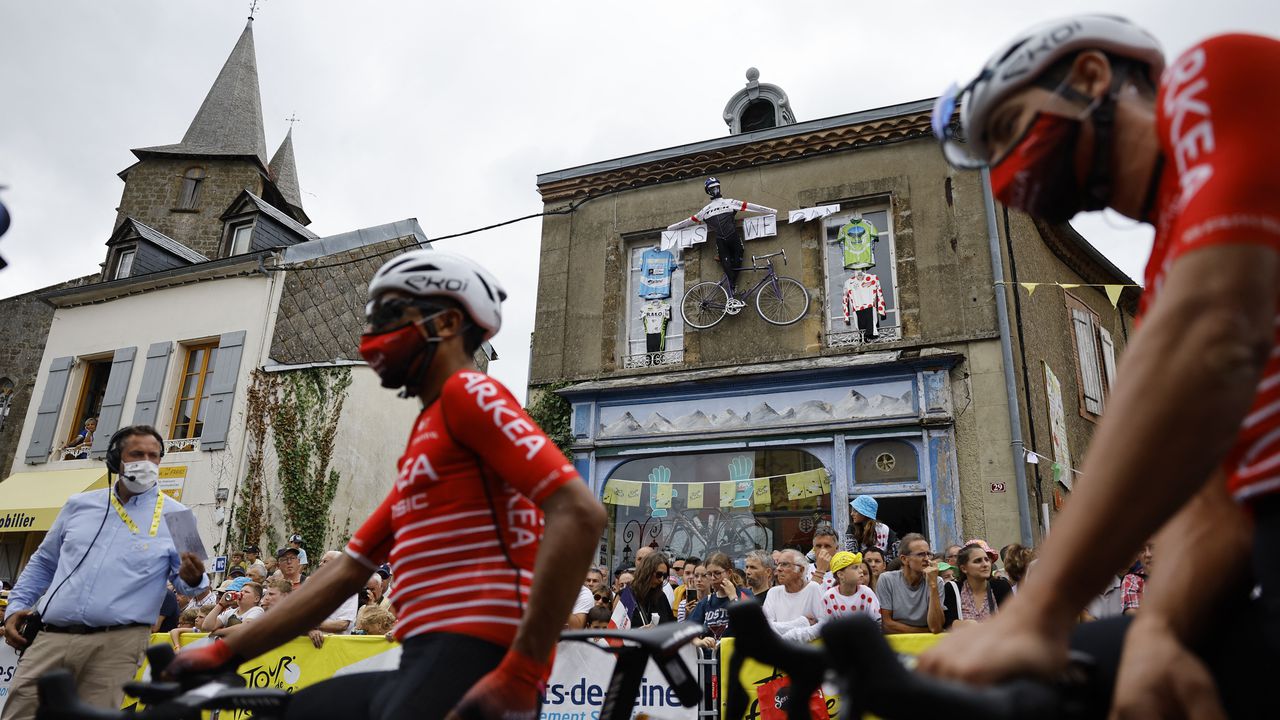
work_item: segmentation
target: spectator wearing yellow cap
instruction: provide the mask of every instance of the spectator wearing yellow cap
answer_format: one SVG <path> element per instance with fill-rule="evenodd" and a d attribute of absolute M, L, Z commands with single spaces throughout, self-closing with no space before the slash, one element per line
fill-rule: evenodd
<path fill-rule="evenodd" d="M 822 612 L 817 624 L 799 631 L 786 633 L 785 638 L 806 641 L 817 637 L 822 624 L 834 618 L 859 614 L 867 616 L 879 625 L 881 620 L 880 604 L 877 596 L 871 588 L 863 583 L 860 568 L 862 561 L 862 554 L 842 551 L 831 557 L 830 566 L 834 584 L 823 586 L 821 597 Z"/>

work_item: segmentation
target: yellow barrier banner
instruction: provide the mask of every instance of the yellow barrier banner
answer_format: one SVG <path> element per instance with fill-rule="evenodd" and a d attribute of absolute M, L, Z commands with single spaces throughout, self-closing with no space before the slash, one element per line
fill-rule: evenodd
<path fill-rule="evenodd" d="M 326 679 L 355 672 L 398 669 L 401 646 L 381 636 L 326 635 L 322 648 L 318 648 L 306 637 L 298 638 L 241 665 L 238 672 L 245 679 L 247 687 L 280 689 L 291 693 Z M 181 636 L 183 647 L 199 645 L 210 642 L 205 634 L 188 633 Z M 145 660 L 134 678 L 141 681 L 151 681 L 149 664 Z M 168 634 L 152 634 L 151 644 L 169 644 L 171 640 Z M 140 706 L 136 699 L 125 697 L 123 708 L 137 710 Z M 248 714 L 222 712 L 222 718 L 236 720 Z"/>
<path fill-rule="evenodd" d="M 758 704 L 757 689 L 770 681 L 786 676 L 774 667 L 763 664 L 753 659 L 747 659 L 738 678 L 731 678 L 729 668 L 735 640 L 730 637 L 720 640 L 720 690 L 719 699 L 721 720 L 740 720 L 728 717 L 727 710 L 728 686 L 734 682 L 740 683 L 748 694 L 748 710 L 741 720 L 758 720 L 761 716 Z M 941 636 L 927 633 L 913 634 L 887 635 L 886 639 L 893 650 L 900 655 L 917 656 L 938 642 Z M 828 718 L 834 720 L 839 716 L 840 700 L 838 695 L 826 695 L 826 706 Z"/>

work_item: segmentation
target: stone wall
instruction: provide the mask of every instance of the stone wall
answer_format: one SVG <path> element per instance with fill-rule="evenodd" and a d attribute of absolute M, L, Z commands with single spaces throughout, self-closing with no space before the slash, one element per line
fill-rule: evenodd
<path fill-rule="evenodd" d="M 0 300 L 0 380 L 6 379 L 13 383 L 13 392 L 7 416 L 1 420 L 0 433 L 0 481 L 14 471 L 13 463 L 36 381 L 55 309 L 40 299 L 40 294 L 47 291 L 92 283 L 98 281 L 98 275 L 94 274 L 24 294 Z"/>
<path fill-rule="evenodd" d="M 261 196 L 266 182 L 261 170 L 252 162 L 240 159 L 169 157 L 149 157 L 128 170 L 115 224 L 117 228 L 127 217 L 132 217 L 212 259 L 218 257 L 224 227 L 219 217 L 243 189 Z M 192 167 L 202 167 L 207 175 L 199 187 L 196 210 L 177 210 L 183 175 Z"/>

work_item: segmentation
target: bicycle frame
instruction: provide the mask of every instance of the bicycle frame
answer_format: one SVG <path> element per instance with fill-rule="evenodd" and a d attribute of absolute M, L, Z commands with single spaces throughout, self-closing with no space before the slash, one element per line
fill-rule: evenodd
<path fill-rule="evenodd" d="M 777 273 L 771 258 L 776 255 L 781 254 L 785 257 L 785 253 L 780 252 L 763 256 L 766 262 L 765 266 L 756 265 L 759 257 L 752 255 L 753 265 L 749 267 L 734 268 L 737 272 L 748 271 L 767 271 L 766 275 L 748 290 L 742 290 L 740 285 L 736 290 L 732 287 L 727 273 L 723 274 L 719 283 L 730 297 L 739 300 L 759 291 L 766 283 L 770 283 L 776 289 Z"/>

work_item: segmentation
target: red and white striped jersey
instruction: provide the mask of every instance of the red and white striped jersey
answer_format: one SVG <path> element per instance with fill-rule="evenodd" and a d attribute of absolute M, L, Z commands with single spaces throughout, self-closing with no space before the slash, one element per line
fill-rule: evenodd
<path fill-rule="evenodd" d="M 447 380 L 439 398 L 421 412 L 416 421 L 393 489 L 347 545 L 346 552 L 372 570 L 389 559 L 395 580 L 391 598 L 397 609 L 396 636 L 399 640 L 431 632 L 460 633 L 509 647 L 520 622 L 530 589 L 534 562 L 543 531 L 543 515 L 538 506 L 564 484 L 579 477 L 573 467 L 500 383 L 481 372 L 462 369 Z"/>
<path fill-rule="evenodd" d="M 1258 244 L 1280 250 L 1280 143 L 1275 142 L 1273 120 L 1280 111 L 1280 87 L 1274 80 L 1280 69 L 1280 42 L 1266 37 L 1236 34 L 1213 37 L 1189 49 L 1164 72 L 1156 101 L 1156 126 L 1165 163 L 1153 212 L 1157 233 L 1147 269 L 1142 312 L 1158 301 L 1162 283 L 1174 261 L 1189 251 L 1220 244 Z M 1280 491 L 1280 312 L 1275 321 L 1276 343 L 1248 413 L 1223 467 L 1231 493 L 1239 500 Z"/>

